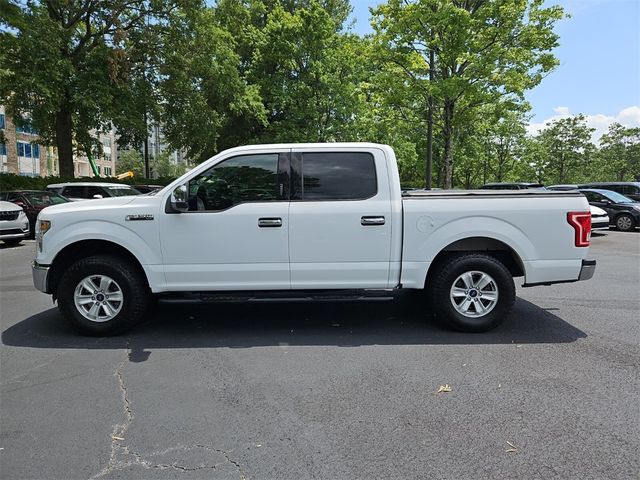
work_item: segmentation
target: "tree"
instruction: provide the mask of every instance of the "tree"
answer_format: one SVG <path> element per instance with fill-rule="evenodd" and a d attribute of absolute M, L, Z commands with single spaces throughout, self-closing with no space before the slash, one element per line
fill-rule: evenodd
<path fill-rule="evenodd" d="M 7 72 L 0 77 L 0 100 L 19 122 L 29 121 L 37 131 L 43 143 L 57 146 L 61 176 L 73 177 L 73 150 L 88 154 L 96 143 L 90 132 L 94 130 L 108 130 L 113 123 L 121 133 L 141 137 L 146 130 L 146 125 L 139 120 L 141 103 L 146 105 L 145 97 L 141 95 L 140 83 L 130 81 L 136 51 L 125 47 L 128 36 L 145 30 L 151 19 L 155 29 L 178 2 L 184 6 L 190 2 L 181 0 L 128 0 L 74 1 L 41 0 L 27 2 L 23 9 L 18 3 L 10 3 L 0 21 L 8 27 L 0 33 L 0 41 L 5 52 L 2 58 L 3 67 Z"/>
<path fill-rule="evenodd" d="M 216 20 L 214 8 L 208 8 L 176 17 L 166 33 L 164 59 L 160 72 L 159 90 L 163 100 L 164 134 L 173 148 L 186 150 L 187 156 L 201 162 L 240 138 L 244 144 L 249 132 L 265 122 L 265 112 L 257 87 L 246 82 L 239 69 L 242 60 L 235 51 L 236 39 L 234 35 L 220 26 Z"/>
<path fill-rule="evenodd" d="M 185 166 L 181 164 L 172 163 L 169 153 L 163 152 L 153 159 L 152 166 L 153 174 L 155 178 L 172 177 L 177 177 L 185 173 Z"/>
<path fill-rule="evenodd" d="M 614 179 L 618 181 L 632 180 L 636 180 L 640 178 L 640 128 L 626 128 L 618 123 L 611 124 L 607 133 L 603 134 L 600 140 L 600 146 L 595 174 L 602 180 L 606 181 Z M 604 176 L 608 178 L 601 178 Z"/>
<path fill-rule="evenodd" d="M 122 174 L 130 171 L 133 172 L 134 176 L 144 178 L 144 162 L 141 154 L 138 150 L 126 150 L 121 153 L 116 164 L 116 174 Z"/>
<path fill-rule="evenodd" d="M 552 121 L 540 134 L 540 140 L 544 147 L 547 160 L 546 171 L 547 180 L 551 180 L 555 183 L 565 183 L 571 180 L 587 180 L 580 177 L 586 172 L 590 156 L 593 152 L 594 147 L 590 140 L 594 129 L 587 126 L 584 114 Z"/>
<path fill-rule="evenodd" d="M 553 31 L 554 23 L 563 16 L 561 7 L 543 8 L 543 0 L 418 0 L 411 2 L 403 0 L 390 0 L 373 10 L 373 25 L 379 42 L 387 46 L 390 52 L 387 63 L 395 70 L 400 70 L 406 80 L 420 95 L 419 107 L 425 119 L 430 98 L 434 98 L 441 111 L 439 128 L 442 136 L 445 187 L 451 188 L 453 176 L 455 129 L 461 127 L 461 120 L 468 112 L 481 106 L 507 100 L 514 102 L 522 99 L 523 92 L 536 86 L 546 74 L 558 64 L 551 51 L 557 44 L 557 36 Z M 429 79 L 429 66 L 436 71 L 434 77 Z"/>

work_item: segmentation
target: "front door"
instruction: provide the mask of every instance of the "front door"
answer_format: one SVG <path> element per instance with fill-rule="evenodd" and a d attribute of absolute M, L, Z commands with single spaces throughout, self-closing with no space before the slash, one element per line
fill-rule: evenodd
<path fill-rule="evenodd" d="M 288 238 L 288 182 L 289 154 L 286 149 L 230 156 L 188 181 L 189 211 L 181 213 L 161 213 L 161 242 L 168 290 L 175 291 L 290 289 Z"/>
<path fill-rule="evenodd" d="M 391 247 L 391 201 L 386 162 L 382 151 L 373 148 L 371 152 L 364 152 L 360 149 L 339 151 L 315 150 L 311 147 L 292 150 L 292 187 L 289 219 L 290 231 L 289 235 L 292 289 L 388 288 Z"/>

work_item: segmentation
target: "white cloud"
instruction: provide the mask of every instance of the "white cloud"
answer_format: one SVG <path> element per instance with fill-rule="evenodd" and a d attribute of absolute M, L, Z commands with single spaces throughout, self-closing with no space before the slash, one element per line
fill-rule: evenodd
<path fill-rule="evenodd" d="M 586 124 L 590 127 L 595 129 L 592 135 L 592 142 L 597 143 L 602 134 L 606 132 L 612 123 L 616 122 L 626 127 L 640 127 L 640 106 L 630 106 L 620 111 L 617 115 L 613 116 L 602 114 L 585 115 L 586 119 Z M 559 106 L 554 109 L 555 114 L 541 122 L 532 122 L 527 127 L 527 132 L 532 135 L 536 134 L 547 126 L 552 121 L 572 116 L 573 114 L 567 106 Z"/>

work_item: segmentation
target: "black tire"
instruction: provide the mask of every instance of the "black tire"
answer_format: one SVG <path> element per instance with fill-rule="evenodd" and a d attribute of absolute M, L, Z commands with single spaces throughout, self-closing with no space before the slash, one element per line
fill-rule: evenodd
<path fill-rule="evenodd" d="M 510 272 L 500 261 L 493 257 L 482 254 L 461 254 L 453 256 L 446 257 L 429 276 L 427 291 L 430 302 L 438 318 L 450 327 L 456 330 L 466 332 L 485 332 L 495 328 L 505 320 L 515 301 L 515 286 Z M 476 306 L 473 311 L 468 313 L 478 315 L 474 317 L 465 316 L 454 307 L 454 300 L 450 297 L 453 285 L 460 285 L 458 278 L 466 272 L 481 272 L 490 276 L 493 281 L 493 286 L 497 291 L 497 299 L 488 313 L 482 315 Z M 471 301 L 481 301 L 478 298 Z M 486 297 L 488 292 L 484 292 Z"/>
<path fill-rule="evenodd" d="M 11 247 L 16 246 L 21 243 L 23 239 L 21 238 L 19 239 L 15 239 L 3 240 L 3 243 L 8 246 Z"/>
<path fill-rule="evenodd" d="M 635 220 L 633 216 L 625 213 L 624 213 L 617 216 L 615 221 L 615 225 L 618 230 L 623 231 L 629 231 L 633 230 L 636 226 Z"/>
<path fill-rule="evenodd" d="M 144 317 L 150 304 L 151 296 L 146 278 L 143 272 L 129 261 L 114 255 L 96 255 L 79 260 L 70 266 L 64 273 L 58 284 L 57 291 L 58 307 L 63 316 L 75 330 L 84 335 L 91 336 L 109 336 L 121 333 L 139 323 Z M 82 280 L 93 275 L 101 275 L 108 276 L 116 282 L 122 293 L 122 301 L 119 312 L 113 318 L 106 321 L 93 321 L 85 317 L 76 306 L 74 299 L 76 289 Z"/>

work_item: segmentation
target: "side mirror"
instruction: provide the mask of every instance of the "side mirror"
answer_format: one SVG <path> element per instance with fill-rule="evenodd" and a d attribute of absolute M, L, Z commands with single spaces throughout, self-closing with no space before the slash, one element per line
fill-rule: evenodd
<path fill-rule="evenodd" d="M 96 199 L 102 199 L 103 197 L 103 196 L 99 194 L 96 194 L 91 198 Z"/>
<path fill-rule="evenodd" d="M 13 203 L 17 205 L 23 209 L 27 208 L 26 207 L 26 204 L 21 200 L 16 200 L 11 203 Z"/>
<path fill-rule="evenodd" d="M 172 211 L 180 213 L 189 211 L 188 198 L 188 193 L 186 185 L 180 185 L 173 190 L 170 197 L 170 204 Z"/>

